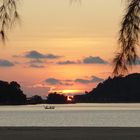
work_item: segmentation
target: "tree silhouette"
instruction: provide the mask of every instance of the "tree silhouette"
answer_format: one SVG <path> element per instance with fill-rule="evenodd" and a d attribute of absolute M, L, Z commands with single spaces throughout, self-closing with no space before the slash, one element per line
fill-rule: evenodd
<path fill-rule="evenodd" d="M 0 35 L 3 42 L 4 42 L 6 38 L 6 34 L 9 29 L 15 24 L 18 19 L 19 21 L 19 15 L 17 11 L 17 4 L 18 0 L 0 0 L 0 5 L 1 3 L 0 8 Z"/>
<path fill-rule="evenodd" d="M 55 93 L 49 93 L 49 95 L 47 97 L 47 103 L 50 104 L 66 104 L 67 102 L 67 96 L 54 92 Z"/>
<path fill-rule="evenodd" d="M 0 105 L 15 105 L 26 104 L 26 96 L 21 89 L 19 84 L 17 82 L 13 81 L 9 83 L 5 81 L 0 81 Z"/>
<path fill-rule="evenodd" d="M 116 75 L 122 74 L 123 75 L 128 72 L 128 67 L 135 63 L 135 62 L 138 57 L 137 52 L 137 48 L 139 45 L 139 37 L 140 27 L 139 29 L 140 21 L 140 0 L 128 0 L 128 6 L 126 12 L 126 13 L 123 18 L 121 24 L 121 28 L 119 34 L 119 38 L 118 40 L 120 48 L 113 61 L 114 65 L 114 69 L 113 74 Z"/>
<path fill-rule="evenodd" d="M 44 103 L 44 102 L 41 96 L 37 95 L 35 95 L 31 97 L 29 99 L 28 97 L 27 103 L 30 104 L 39 104 Z"/>

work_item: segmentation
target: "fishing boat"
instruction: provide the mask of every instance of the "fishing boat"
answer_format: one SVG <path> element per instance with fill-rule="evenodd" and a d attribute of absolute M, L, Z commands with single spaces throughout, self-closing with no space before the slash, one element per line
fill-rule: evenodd
<path fill-rule="evenodd" d="M 45 109 L 55 109 L 55 106 L 44 106 Z"/>

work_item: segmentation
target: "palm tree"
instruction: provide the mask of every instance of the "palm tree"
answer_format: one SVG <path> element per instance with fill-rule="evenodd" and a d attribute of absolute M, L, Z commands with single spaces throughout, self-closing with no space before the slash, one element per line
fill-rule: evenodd
<path fill-rule="evenodd" d="M 1 3 L 0 8 L 0 33 L 2 41 L 4 42 L 6 38 L 6 33 L 8 30 L 9 29 L 12 27 L 13 27 L 13 26 L 19 18 L 19 15 L 17 11 L 17 4 L 18 0 L 0 0 L 0 5 Z"/>
<path fill-rule="evenodd" d="M 138 57 L 137 52 L 137 48 L 139 45 L 139 38 L 140 26 L 139 28 L 140 22 L 140 0 L 128 0 L 128 6 L 126 10 L 126 12 L 122 20 L 121 24 L 121 28 L 119 34 L 119 38 L 118 40 L 120 48 L 113 61 L 114 65 L 114 67 L 113 74 L 116 75 L 116 76 L 121 74 L 122 75 L 126 74 L 128 71 L 128 67 L 135 63 Z"/>

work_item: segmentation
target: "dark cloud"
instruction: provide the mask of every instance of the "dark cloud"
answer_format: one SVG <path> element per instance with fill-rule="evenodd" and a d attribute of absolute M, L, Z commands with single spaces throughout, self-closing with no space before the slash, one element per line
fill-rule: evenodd
<path fill-rule="evenodd" d="M 49 78 L 45 80 L 45 82 L 51 85 L 58 85 L 71 86 L 75 83 L 87 84 L 94 83 L 98 83 L 103 81 L 104 79 L 94 76 L 89 77 L 91 78 L 85 79 L 80 78 L 73 80 L 62 80 L 54 78 Z"/>
<path fill-rule="evenodd" d="M 57 64 L 62 65 L 77 64 L 78 62 L 67 60 L 65 61 L 61 61 L 57 62 Z"/>
<path fill-rule="evenodd" d="M 16 65 L 12 62 L 8 60 L 0 59 L 0 67 L 12 67 Z"/>
<path fill-rule="evenodd" d="M 49 78 L 44 81 L 49 84 L 54 85 L 62 84 L 61 81 L 61 80 L 53 78 Z"/>
<path fill-rule="evenodd" d="M 104 79 L 94 76 L 90 77 L 92 78 L 91 81 L 96 83 L 104 81 Z"/>
<path fill-rule="evenodd" d="M 35 59 L 30 61 L 27 63 L 34 64 L 43 64 L 47 62 L 39 59 Z"/>
<path fill-rule="evenodd" d="M 56 59 L 61 57 L 63 56 L 60 56 L 52 54 L 46 54 L 46 56 L 45 54 L 46 58 L 51 59 Z"/>
<path fill-rule="evenodd" d="M 73 82 L 72 80 L 61 80 L 54 78 L 49 78 L 45 80 L 45 82 L 51 85 L 61 85 L 68 86 L 72 86 L 73 85 L 72 81 Z"/>
<path fill-rule="evenodd" d="M 104 79 L 94 76 L 93 76 L 89 79 L 85 79 L 79 78 L 81 79 L 76 79 L 75 82 L 83 84 L 95 83 L 102 82 Z"/>
<path fill-rule="evenodd" d="M 35 64 L 30 64 L 29 67 L 36 68 L 44 68 L 46 66 Z"/>
<path fill-rule="evenodd" d="M 91 81 L 89 80 L 78 78 L 80 79 L 76 79 L 75 82 L 85 84 L 91 83 Z"/>
<path fill-rule="evenodd" d="M 77 64 L 105 64 L 109 63 L 98 56 L 97 57 L 89 56 L 90 57 L 85 57 L 84 59 L 80 61 L 81 60 L 75 61 L 72 60 L 60 61 L 55 64 L 64 65 Z"/>
<path fill-rule="evenodd" d="M 44 68 L 45 66 L 43 65 L 47 63 L 47 62 L 43 60 L 37 59 L 33 59 L 35 60 L 32 60 L 26 63 L 29 64 L 29 67 L 36 68 Z"/>
<path fill-rule="evenodd" d="M 98 56 L 96 57 L 90 56 L 83 59 L 83 61 L 84 64 L 107 64 L 107 61 L 104 60 Z"/>
<path fill-rule="evenodd" d="M 140 58 L 137 58 L 135 64 L 136 65 L 140 65 Z"/>
<path fill-rule="evenodd" d="M 31 51 L 30 51 L 26 53 L 24 57 L 34 59 L 57 59 L 61 57 L 61 56 L 56 55 L 52 54 L 43 54 L 35 50 Z"/>

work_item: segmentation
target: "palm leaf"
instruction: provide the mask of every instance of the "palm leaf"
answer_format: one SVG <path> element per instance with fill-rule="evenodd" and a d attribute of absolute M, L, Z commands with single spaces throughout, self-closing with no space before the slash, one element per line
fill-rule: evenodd
<path fill-rule="evenodd" d="M 1 1 L 0 10 L 0 38 L 1 38 L 3 42 L 5 42 L 6 36 L 7 31 L 15 24 L 18 19 L 19 21 L 19 15 L 17 9 L 17 4 L 18 0 L 0 0 Z"/>
<path fill-rule="evenodd" d="M 140 21 L 140 0 L 128 0 L 128 8 L 126 9 L 126 13 L 123 18 L 121 25 L 121 29 L 120 29 L 118 42 L 120 47 L 118 52 L 113 61 L 114 67 L 113 75 L 117 75 L 126 73 L 126 70 L 128 73 L 128 67 L 135 63 L 136 60 L 138 56 L 137 55 L 137 48 L 139 45 L 139 37 L 140 27 L 139 29 Z"/>

